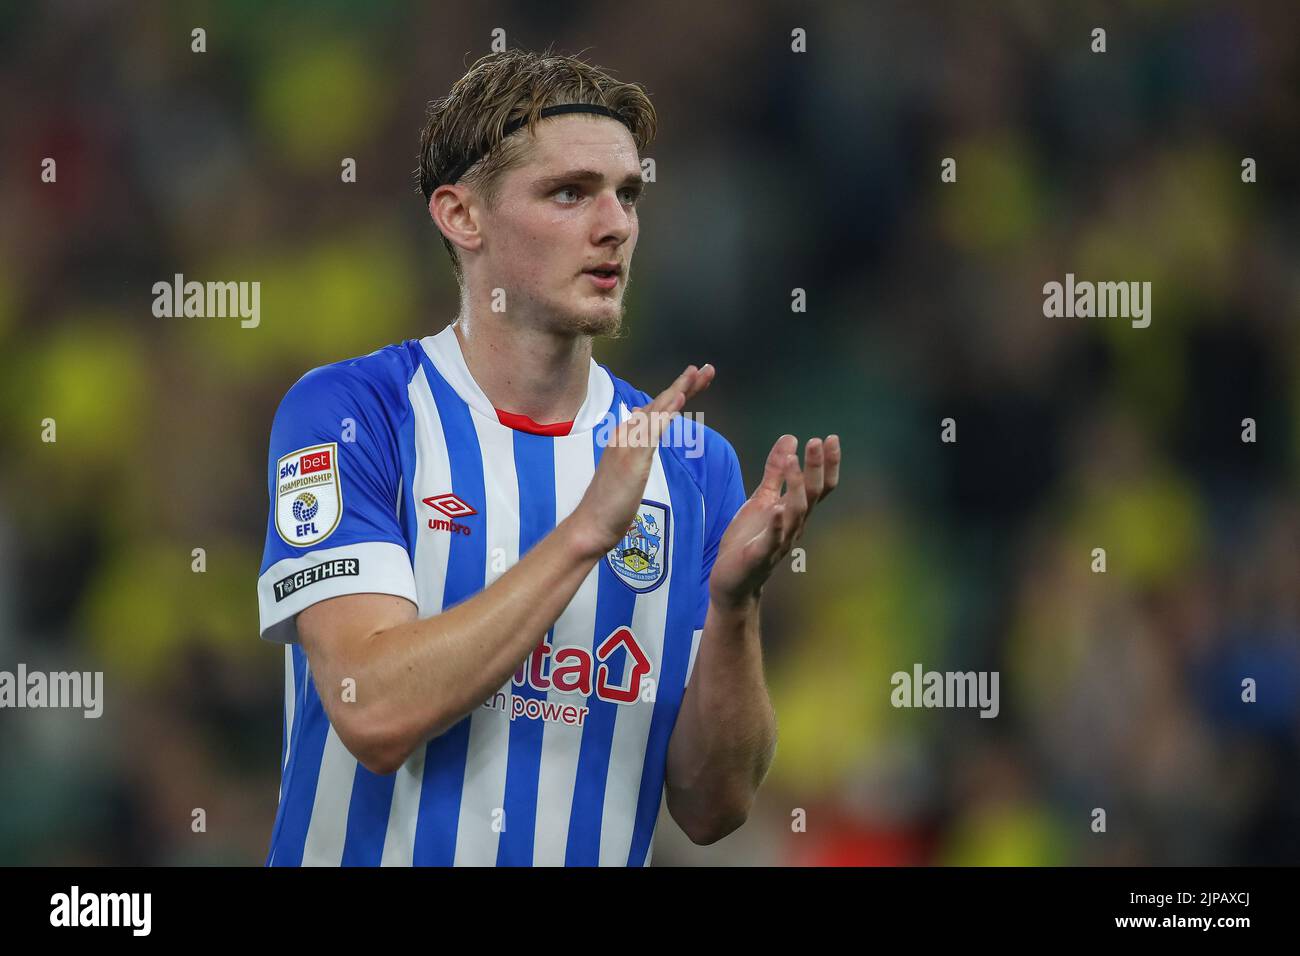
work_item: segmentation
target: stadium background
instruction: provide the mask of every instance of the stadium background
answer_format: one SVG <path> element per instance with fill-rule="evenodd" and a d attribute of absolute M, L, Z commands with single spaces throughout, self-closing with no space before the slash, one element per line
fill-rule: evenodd
<path fill-rule="evenodd" d="M 4 4 L 0 20 L 0 668 L 104 670 L 104 717 L 57 711 L 0 711 L 0 863 L 259 864 L 265 857 L 278 786 L 284 655 L 258 638 L 254 585 L 266 522 L 265 454 L 274 405 L 306 369 L 440 329 L 455 311 L 455 290 L 442 247 L 411 184 L 422 112 L 505 29 L 509 45 L 575 52 L 649 88 L 662 119 L 629 298 L 629 336 L 599 345 L 596 356 L 653 393 L 687 362 L 715 362 L 719 379 L 696 407 L 738 447 L 750 488 L 776 435 L 842 434 L 845 480 L 809 528 L 806 572 L 777 574 L 764 607 L 768 673 L 780 726 L 779 754 L 748 825 L 715 847 L 695 848 L 664 817 L 654 863 L 1034 864 L 1295 862 L 1300 854 L 1297 447 L 1300 443 L 1298 32 L 1291 3 L 963 4 L 265 4 L 249 2 Z M 889 676 L 918 662 L 933 670 L 998 669 L 1002 712 L 892 709 Z M 1041 285 L 1069 271 L 1084 279 L 1152 281 L 1152 323 L 1043 317 Z M 154 318 L 151 286 L 180 272 L 189 279 L 261 281 L 261 321 Z M 1107 548 L 1108 573 L 1090 573 L 1092 548 Z M 1258 703 L 1239 701 L 1244 676 L 1259 681 Z M 939 182 L 945 156 L 958 159 L 958 183 Z M 957 444 L 939 442 L 942 418 L 957 420 Z M 39 181 L 45 156 L 57 158 L 57 184 Z M 1258 183 L 1240 181 L 1244 156 L 1258 160 Z M 356 158 L 358 182 L 340 182 L 342 158 Z M 1089 51 L 1095 26 L 1108 30 L 1106 54 Z M 206 28 L 207 53 L 190 52 L 192 28 Z M 807 30 L 808 53 L 790 52 L 793 28 Z M 807 290 L 807 313 L 791 313 L 792 288 Z M 1107 833 L 1091 832 L 1092 808 L 1107 809 Z M 1258 442 L 1242 443 L 1242 418 L 1257 420 Z M 57 443 L 39 440 L 45 417 L 57 420 Z M 191 572 L 193 548 L 206 549 L 207 572 Z M 191 832 L 193 809 L 207 811 L 207 833 Z"/>

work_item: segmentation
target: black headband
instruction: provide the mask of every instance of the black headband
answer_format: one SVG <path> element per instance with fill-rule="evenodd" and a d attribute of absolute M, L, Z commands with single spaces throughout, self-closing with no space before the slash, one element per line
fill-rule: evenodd
<path fill-rule="evenodd" d="M 581 104 L 563 104 L 543 108 L 539 113 L 539 119 L 564 114 L 587 113 L 612 118 L 626 125 L 626 121 L 617 113 L 601 105 Z M 442 178 L 438 185 L 448 185 L 456 183 L 467 170 L 484 157 L 484 151 L 471 156 L 452 170 L 447 176 Z M 526 116 L 508 122 L 503 129 L 502 139 L 518 131 L 528 122 Z"/>

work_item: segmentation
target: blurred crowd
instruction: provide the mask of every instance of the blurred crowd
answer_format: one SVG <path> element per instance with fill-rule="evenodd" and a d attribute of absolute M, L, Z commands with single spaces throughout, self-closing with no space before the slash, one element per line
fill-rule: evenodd
<path fill-rule="evenodd" d="M 266 445 L 275 404 L 306 369 L 440 330 L 458 307 L 451 269 L 411 179 L 423 112 L 504 29 L 509 45 L 576 53 L 648 88 L 661 116 L 622 338 L 598 343 L 596 358 L 652 393 L 686 362 L 714 362 L 719 376 L 698 409 L 737 446 L 750 487 L 779 434 L 843 436 L 845 481 L 812 518 L 803 568 L 778 571 L 763 606 L 767 670 L 780 731 L 778 755 L 747 825 L 714 847 L 696 848 L 663 816 L 654 863 L 1055 865 L 1296 863 L 1300 852 L 1300 502 L 1300 231 L 1300 31 L 1290 3 L 1005 5 L 655 3 L 612 18 L 597 4 L 102 3 L 0 6 L 0 461 L 0 668 L 104 670 L 106 707 L 97 721 L 74 712 L 0 710 L 0 863 L 257 864 L 264 860 L 277 800 L 284 652 L 258 638 L 255 585 L 266 523 Z M 919 663 L 929 670 L 1000 672 L 1001 713 L 894 708 L 890 675 Z M 152 286 L 179 273 L 197 280 L 261 281 L 261 322 L 154 317 Z M 1065 277 L 1152 283 L 1151 323 L 1043 316 L 1043 284 Z M 956 158 L 957 182 L 940 181 L 943 158 Z M 807 31 L 807 53 L 791 52 L 793 29 Z M 1092 52 L 1094 27 L 1106 28 L 1107 52 Z M 1243 158 L 1257 161 L 1257 182 L 1242 182 Z M 791 311 L 792 289 L 806 290 L 807 311 Z"/>

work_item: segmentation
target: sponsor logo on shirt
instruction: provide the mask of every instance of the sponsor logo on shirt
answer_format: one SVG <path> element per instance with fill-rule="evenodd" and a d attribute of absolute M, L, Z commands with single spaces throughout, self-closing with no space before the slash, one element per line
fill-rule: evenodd
<path fill-rule="evenodd" d="M 512 686 L 528 686 L 542 693 L 588 698 L 594 693 L 597 698 L 613 703 L 627 705 L 654 700 L 653 663 L 628 626 L 619 626 L 593 649 L 579 645 L 551 647 L 549 633 L 513 675 Z M 562 700 L 540 699 L 509 693 L 503 689 L 484 702 L 483 707 L 509 713 L 511 721 L 518 717 L 582 726 L 589 711 L 588 707 Z M 626 653 L 615 658 L 620 649 Z"/>
<path fill-rule="evenodd" d="M 305 475 L 330 470 L 331 466 L 332 451 L 327 449 L 313 454 L 303 456 L 300 460 L 300 473 Z"/>
<path fill-rule="evenodd" d="M 342 511 L 342 498 L 337 443 L 329 443 L 300 449 L 280 458 L 277 463 L 275 518 L 277 531 L 284 542 L 297 547 L 311 546 L 327 538 L 338 526 Z"/>
<path fill-rule="evenodd" d="M 472 533 L 469 526 L 457 523 L 454 519 L 478 514 L 474 508 L 454 494 L 448 493 L 422 498 L 423 502 L 447 517 L 443 518 L 428 518 L 428 527 L 432 530 L 442 530 L 450 533 L 468 535 Z"/>

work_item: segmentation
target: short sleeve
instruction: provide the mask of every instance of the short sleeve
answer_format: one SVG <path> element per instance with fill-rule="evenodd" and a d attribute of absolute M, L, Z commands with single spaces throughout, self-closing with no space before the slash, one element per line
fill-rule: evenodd
<path fill-rule="evenodd" d="M 417 601 L 411 560 L 401 528 L 400 505 L 402 470 L 398 439 L 398 413 L 354 367 L 335 365 L 312 370 L 290 389 L 277 410 L 272 427 L 268 459 L 269 512 L 264 553 L 258 583 L 260 634 L 269 641 L 297 642 L 296 614 L 320 600 L 353 593 L 387 593 Z"/>
<path fill-rule="evenodd" d="M 709 601 L 709 580 L 722 538 L 735 515 L 747 499 L 737 454 L 731 444 L 719 433 L 710 429 L 706 431 L 705 449 L 706 453 L 703 488 L 704 496 L 704 542 L 702 559 L 700 595 L 694 628 L 698 630 L 704 627 Z"/>

